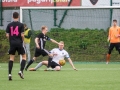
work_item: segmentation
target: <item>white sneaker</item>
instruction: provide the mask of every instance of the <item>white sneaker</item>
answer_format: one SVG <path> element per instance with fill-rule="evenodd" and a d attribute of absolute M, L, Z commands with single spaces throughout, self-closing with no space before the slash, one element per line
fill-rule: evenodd
<path fill-rule="evenodd" d="M 47 71 L 51 71 L 53 69 L 51 68 L 47 68 Z"/>
<path fill-rule="evenodd" d="M 9 81 L 12 81 L 12 75 L 10 74 L 8 75 Z"/>
<path fill-rule="evenodd" d="M 23 74 L 21 71 L 17 74 L 21 77 L 20 78 L 24 79 Z"/>
<path fill-rule="evenodd" d="M 109 62 L 106 62 L 106 64 L 109 64 Z"/>

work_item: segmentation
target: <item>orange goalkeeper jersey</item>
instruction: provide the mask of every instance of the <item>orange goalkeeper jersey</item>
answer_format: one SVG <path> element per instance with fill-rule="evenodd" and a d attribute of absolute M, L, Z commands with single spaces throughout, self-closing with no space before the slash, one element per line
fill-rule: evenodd
<path fill-rule="evenodd" d="M 119 43 L 120 41 L 120 37 L 118 37 L 120 34 L 120 27 L 116 26 L 117 27 L 111 27 L 109 30 L 109 36 L 108 36 L 110 40 L 110 43 Z"/>

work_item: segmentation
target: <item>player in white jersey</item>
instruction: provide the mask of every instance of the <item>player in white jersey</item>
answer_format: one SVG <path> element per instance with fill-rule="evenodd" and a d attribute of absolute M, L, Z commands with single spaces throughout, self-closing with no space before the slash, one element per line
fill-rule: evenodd
<path fill-rule="evenodd" d="M 54 55 L 52 61 L 57 62 L 55 63 L 59 64 L 59 60 L 64 60 L 64 58 L 69 58 L 69 55 L 67 51 L 63 49 L 62 50 L 58 48 L 55 48 L 51 50 L 50 53 Z"/>
<path fill-rule="evenodd" d="M 50 51 L 50 56 L 52 57 L 52 61 L 50 63 L 51 68 L 56 71 L 60 71 L 61 69 L 61 67 L 59 63 L 59 60 L 64 60 L 62 59 L 67 58 L 70 64 L 74 70 L 77 70 L 73 64 L 72 60 L 71 60 L 69 55 L 67 51 L 63 49 L 64 47 L 64 42 L 62 41 L 60 41 L 61 45 L 60 43 L 59 48 L 55 48 Z M 44 61 L 40 62 L 35 68 L 31 68 L 28 70 L 32 71 L 35 71 L 40 67 L 43 65 L 49 66 L 48 65 L 48 61 Z"/>

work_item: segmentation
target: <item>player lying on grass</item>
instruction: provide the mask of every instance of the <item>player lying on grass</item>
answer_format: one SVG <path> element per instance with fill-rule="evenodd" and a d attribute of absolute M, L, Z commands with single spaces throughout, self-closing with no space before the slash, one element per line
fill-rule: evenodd
<path fill-rule="evenodd" d="M 77 70 L 73 64 L 72 60 L 71 60 L 67 51 L 63 49 L 64 47 L 64 42 L 62 41 L 59 42 L 62 43 L 58 45 L 59 47 L 60 48 L 55 48 L 50 51 L 50 56 L 52 57 L 52 61 L 48 63 L 48 61 L 43 61 L 38 64 L 35 68 L 31 68 L 28 70 L 33 71 L 35 71 L 40 67 L 43 65 L 48 66 L 48 64 L 51 66 L 52 70 L 59 71 L 61 70 L 61 65 L 59 63 L 60 60 L 64 60 L 64 58 L 67 58 L 70 64 L 74 70 Z"/>

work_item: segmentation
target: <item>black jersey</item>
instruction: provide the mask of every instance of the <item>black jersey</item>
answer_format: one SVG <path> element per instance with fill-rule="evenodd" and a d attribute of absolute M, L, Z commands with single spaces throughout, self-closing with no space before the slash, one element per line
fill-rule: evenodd
<path fill-rule="evenodd" d="M 46 41 L 46 40 L 50 40 L 50 38 L 42 33 L 41 33 L 36 37 L 39 38 L 39 43 L 40 49 L 44 49 Z"/>
<path fill-rule="evenodd" d="M 23 43 L 22 36 L 21 38 L 21 33 L 25 32 L 24 31 L 24 25 L 21 23 L 17 21 L 12 21 L 14 22 L 9 23 L 6 29 L 6 33 L 9 33 L 9 40 L 10 44 L 11 44 L 15 43 L 13 44 L 17 43 L 15 44 Z"/>

